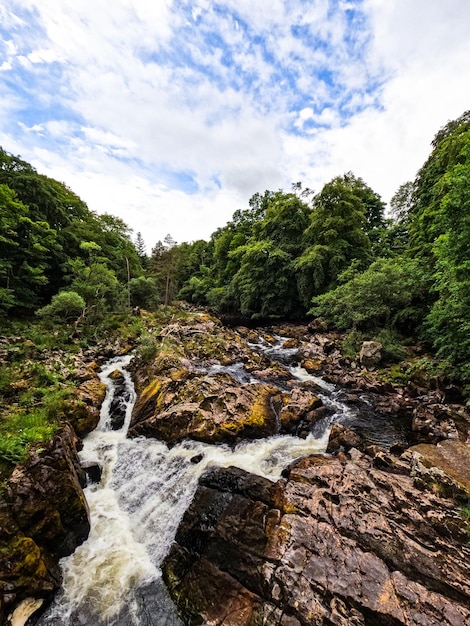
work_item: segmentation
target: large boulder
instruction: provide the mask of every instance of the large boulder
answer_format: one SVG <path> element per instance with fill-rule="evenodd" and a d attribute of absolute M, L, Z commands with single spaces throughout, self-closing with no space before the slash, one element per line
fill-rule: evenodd
<path fill-rule="evenodd" d="M 229 374 L 223 373 L 201 377 L 188 370 L 171 371 L 171 376 L 154 380 L 139 396 L 133 412 L 130 431 L 131 436 L 144 435 L 158 438 L 173 443 L 188 438 L 209 442 L 236 442 L 243 438 L 256 438 L 272 435 L 279 431 L 278 412 L 281 402 L 281 395 L 278 389 L 270 385 L 260 383 L 240 385 Z"/>
<path fill-rule="evenodd" d="M 470 564 L 468 556 L 466 524 L 456 510 L 454 503 L 430 492 L 422 492 L 414 485 L 407 462 L 395 459 L 386 472 L 374 459 L 352 449 L 348 456 L 343 452 L 336 457 L 312 456 L 293 464 L 280 481 L 274 483 L 234 468 L 211 470 L 203 476 L 193 502 L 184 517 L 163 567 L 165 581 L 187 624 L 210 624 L 214 626 L 296 626 L 334 624 L 341 626 L 368 626 L 374 624 L 389 626 L 462 626 L 470 622 Z"/>
<path fill-rule="evenodd" d="M 446 495 L 467 504 L 470 498 L 470 443 L 463 442 L 456 440 L 444 440 L 436 445 L 428 444 L 421 444 L 411 447 L 405 452 L 405 456 L 411 459 L 413 474 L 427 488 Z"/>
<path fill-rule="evenodd" d="M 35 599 L 45 599 L 50 597 L 60 585 L 61 577 L 58 562 L 59 558 L 68 555 L 87 538 L 90 529 L 88 509 L 81 486 L 85 476 L 80 468 L 76 449 L 77 439 L 71 427 L 66 425 L 46 447 L 33 450 L 23 466 L 18 466 L 13 472 L 2 493 L 0 503 L 0 590 L 1 594 L 0 613 L 3 605 L 3 623 L 7 623 L 6 616 L 11 609 L 29 598 L 34 606 Z"/>
<path fill-rule="evenodd" d="M 368 369 L 373 369 L 378 366 L 382 359 L 382 351 L 383 347 L 381 343 L 374 341 L 364 341 L 362 344 L 359 355 L 359 360 L 361 364 Z"/>

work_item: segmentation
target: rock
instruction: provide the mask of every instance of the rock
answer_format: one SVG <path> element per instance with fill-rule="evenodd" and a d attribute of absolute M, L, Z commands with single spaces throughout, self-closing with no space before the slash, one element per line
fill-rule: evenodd
<path fill-rule="evenodd" d="M 236 442 L 243 438 L 257 438 L 275 434 L 279 429 L 275 400 L 282 401 L 278 388 L 263 383 L 239 385 L 230 375 L 224 373 L 201 377 L 197 376 L 192 372 L 188 371 L 178 379 L 167 378 L 154 380 L 139 396 L 133 412 L 130 431 L 130 436 L 143 435 L 154 437 L 173 443 L 188 437 L 196 440 L 210 442 Z"/>
<path fill-rule="evenodd" d="M 316 373 L 321 372 L 322 368 L 322 361 L 319 359 L 313 360 L 315 359 L 303 359 L 301 362 L 301 366 L 310 373 Z"/>
<path fill-rule="evenodd" d="M 311 321 L 308 325 L 308 332 L 313 333 L 319 333 L 326 332 L 328 329 L 328 325 L 326 321 L 322 318 L 315 318 L 315 319 Z"/>
<path fill-rule="evenodd" d="M 381 353 L 383 347 L 381 343 L 374 341 L 364 341 L 362 344 L 359 355 L 359 359 L 361 364 L 368 369 L 375 369 L 380 362 L 382 358 L 382 351 Z"/>
<path fill-rule="evenodd" d="M 413 475 L 427 488 L 458 500 L 467 503 L 470 497 L 470 444 L 453 440 L 445 440 L 436 445 L 422 444 L 410 448 L 403 454 L 407 458 L 411 458 Z"/>
<path fill-rule="evenodd" d="M 113 382 L 114 390 L 114 394 L 109 409 L 110 423 L 112 430 L 119 430 L 123 427 L 125 420 L 130 397 L 130 391 L 127 387 L 123 373 L 118 370 L 111 373 L 110 377 Z"/>
<path fill-rule="evenodd" d="M 327 449 L 328 453 L 336 452 L 340 450 L 348 451 L 352 448 L 359 448 L 363 442 L 361 436 L 349 428 L 339 423 L 334 423 L 331 429 Z"/>
<path fill-rule="evenodd" d="M 44 599 L 31 598 L 27 598 L 21 602 L 19 606 L 15 609 L 10 617 L 10 622 L 11 626 L 23 626 L 27 623 L 31 616 L 38 612 L 44 603 Z"/>
<path fill-rule="evenodd" d="M 459 439 L 459 434 L 451 410 L 447 407 L 441 404 L 426 404 L 420 403 L 414 408 L 412 422 L 412 427 L 419 442 L 436 443 L 445 439 Z"/>
<path fill-rule="evenodd" d="M 299 345 L 299 340 L 295 338 L 289 338 L 284 341 L 282 347 L 284 349 L 293 349 L 298 347 Z"/>
<path fill-rule="evenodd" d="M 102 475 L 102 470 L 101 466 L 97 463 L 93 463 L 89 462 L 91 463 L 82 464 L 82 467 L 86 474 L 87 478 L 87 484 L 96 484 L 100 483 Z"/>
<path fill-rule="evenodd" d="M 4 615 L 14 611 L 20 603 L 28 598 L 37 600 L 50 598 L 62 581 L 57 559 L 69 554 L 87 538 L 90 526 L 87 506 L 80 484 L 84 482 L 84 474 L 80 467 L 76 451 L 77 440 L 70 426 L 65 426 L 46 447 L 32 451 L 24 465 L 16 468 L 5 486 L 0 502 L 0 589 L 3 597 Z"/>
<path fill-rule="evenodd" d="M 338 457 L 312 456 L 295 463 L 285 472 L 286 478 L 274 483 L 234 468 L 213 470 L 202 476 L 197 492 L 178 529 L 176 540 L 163 564 L 164 579 L 185 623 L 224 626 L 297 626 L 333 624 L 344 626 L 392 626 L 462 626 L 470 622 L 470 563 L 468 557 L 466 526 L 456 511 L 454 503 L 432 493 L 420 491 L 414 484 L 407 461 L 396 459 L 400 472 L 392 473 L 374 466 L 373 459 L 352 448 L 349 456 L 342 452 Z"/>
<path fill-rule="evenodd" d="M 75 398 L 70 402 L 65 411 L 64 416 L 73 427 L 77 435 L 82 438 L 95 429 L 98 424 L 100 416 L 100 408 L 105 396 L 106 391 L 106 387 L 99 379 L 96 373 L 91 370 L 90 377 L 77 387 Z"/>
<path fill-rule="evenodd" d="M 319 413 L 315 411 L 322 406 L 322 401 L 311 391 L 307 389 L 296 387 L 290 393 L 282 395 L 283 403 L 279 416 L 281 428 L 281 432 L 293 432 L 298 433 L 299 430 L 306 429 L 305 436 L 306 436 L 315 422 L 323 416 L 322 412 Z"/>

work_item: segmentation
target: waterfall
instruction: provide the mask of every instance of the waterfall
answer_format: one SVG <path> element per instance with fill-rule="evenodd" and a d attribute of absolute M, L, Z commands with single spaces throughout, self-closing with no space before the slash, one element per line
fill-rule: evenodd
<path fill-rule="evenodd" d="M 332 397 L 333 388 L 323 382 L 324 402 L 334 402 L 334 414 L 313 434 L 304 439 L 289 435 L 244 442 L 233 448 L 226 445 L 213 445 L 187 440 L 170 448 L 164 443 L 153 439 L 141 438 L 130 439 L 126 437 L 136 393 L 131 378 L 126 368 L 131 359 L 130 355 L 112 359 L 101 369 L 100 378 L 108 387 L 98 427 L 85 438 L 80 457 L 83 464 L 98 464 L 102 470 L 100 483 L 87 485 L 85 492 L 91 515 L 91 530 L 89 538 L 70 556 L 60 561 L 64 577 L 63 590 L 39 622 L 41 626 L 177 626 L 181 623 L 162 583 L 160 566 L 173 540 L 180 521 L 194 495 L 199 478 L 206 468 L 235 466 L 276 481 L 286 466 L 298 457 L 325 451 L 331 423 L 349 412 L 347 406 Z M 115 370 L 121 371 L 121 407 L 125 414 L 122 427 L 114 430 L 110 413 L 116 389 Z M 304 376 L 304 372 L 294 371 L 298 379 Z"/>

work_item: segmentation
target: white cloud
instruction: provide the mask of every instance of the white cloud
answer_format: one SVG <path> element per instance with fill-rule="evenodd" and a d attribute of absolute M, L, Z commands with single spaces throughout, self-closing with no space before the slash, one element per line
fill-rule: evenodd
<path fill-rule="evenodd" d="M 280 0 L 248 0 L 177 2 L 170 0 L 80 0 L 7 0 L 0 12 L 4 56 L 0 69 L 0 139 L 4 148 L 29 160 L 41 171 L 67 183 L 93 210 L 113 212 L 143 234 L 150 246 L 170 232 L 178 241 L 205 238 L 230 218 L 235 209 L 246 207 L 252 192 L 277 189 L 298 180 L 317 190 L 332 177 L 351 169 L 388 200 L 401 183 L 412 178 L 428 154 L 431 139 L 439 127 L 468 108 L 470 41 L 466 32 L 470 19 L 470 4 L 465 0 L 410 0 L 349 2 Z"/>

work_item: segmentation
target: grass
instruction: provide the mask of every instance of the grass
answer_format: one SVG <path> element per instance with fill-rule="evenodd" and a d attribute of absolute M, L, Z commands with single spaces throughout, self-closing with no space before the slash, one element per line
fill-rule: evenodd
<path fill-rule="evenodd" d="M 59 426 L 58 422 L 51 421 L 50 417 L 46 409 L 41 407 L 33 411 L 28 411 L 12 413 L 7 420 L 3 420 L 0 429 L 0 459 L 5 463 L 13 465 L 24 461 L 31 445 L 37 443 L 50 440 Z"/>
<path fill-rule="evenodd" d="M 184 317 L 185 313 L 170 307 L 162 307 L 156 312 L 133 316 L 126 314 L 111 314 L 94 327 L 92 334 L 86 329 L 78 335 L 72 334 L 73 328 L 67 323 L 60 324 L 35 318 L 24 320 L 3 320 L 0 334 L 10 337 L 0 347 L 6 358 L 0 367 L 0 480 L 9 474 L 15 465 L 24 461 L 31 446 L 49 440 L 59 427 L 74 394 L 75 355 L 80 351 L 97 345 L 104 337 L 103 343 L 117 341 L 123 345 L 136 344 L 140 355 L 150 362 L 165 345 L 154 337 L 174 317 Z"/>

